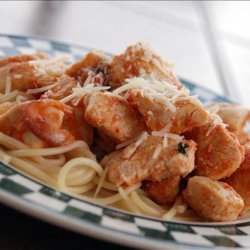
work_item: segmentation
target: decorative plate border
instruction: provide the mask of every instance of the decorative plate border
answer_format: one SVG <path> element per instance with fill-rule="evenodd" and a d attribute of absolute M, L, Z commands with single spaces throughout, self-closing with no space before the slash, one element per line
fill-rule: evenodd
<path fill-rule="evenodd" d="M 114 209 L 105 207 L 75 198 L 69 195 L 54 189 L 34 180 L 5 164 L 0 161 L 0 201 L 24 212 L 51 223 L 94 237 L 124 245 L 140 247 L 150 249 L 162 249 L 167 248 L 173 249 L 186 247 L 186 248 L 209 249 L 217 247 L 220 249 L 226 249 L 230 248 L 239 249 L 250 249 L 250 221 L 231 224 L 208 224 L 194 223 L 164 222 L 160 220 L 134 215 Z M 79 60 L 90 48 L 62 43 L 39 38 L 7 35 L 0 35 L 0 57 L 8 56 L 20 53 L 26 53 L 45 52 L 54 55 L 65 53 L 70 54 L 70 61 Z M 185 80 L 181 81 L 187 85 L 193 94 L 199 94 L 203 102 L 212 101 L 231 101 L 225 97 L 219 96 L 211 91 Z"/>

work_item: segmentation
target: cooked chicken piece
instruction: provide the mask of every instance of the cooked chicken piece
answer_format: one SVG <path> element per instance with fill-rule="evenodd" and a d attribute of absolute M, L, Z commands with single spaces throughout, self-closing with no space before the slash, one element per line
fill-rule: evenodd
<path fill-rule="evenodd" d="M 48 99 L 48 100 L 29 101 L 15 105 L 2 115 L 0 117 L 0 131 L 19 140 L 33 148 L 54 147 L 69 144 L 78 139 L 84 140 L 90 144 L 92 140 L 92 130 L 89 130 L 89 126 L 84 124 L 84 114 L 77 114 L 77 112 L 70 107 L 63 104 L 57 101 Z"/>
<path fill-rule="evenodd" d="M 213 129 L 213 122 L 212 120 L 207 124 L 195 129 L 188 135 L 184 135 L 189 139 L 193 139 L 198 145 L 195 158 L 197 167 L 195 171 L 196 175 L 202 176 L 206 176 L 214 180 L 218 180 L 229 176 L 236 171 L 244 159 L 244 147 L 240 145 L 238 140 L 235 135 L 229 132 L 225 127 L 220 124 L 216 124 Z"/>
<path fill-rule="evenodd" d="M 75 140 L 82 140 L 86 141 L 91 146 L 93 139 L 93 131 L 92 127 L 87 124 L 84 117 L 84 111 L 80 108 L 76 107 L 72 108 L 57 101 L 48 99 L 49 100 L 42 100 L 36 101 L 26 105 L 23 109 L 23 114 L 25 122 L 29 129 L 36 135 L 41 138 L 49 144 L 54 146 L 63 145 L 69 144 Z"/>
<path fill-rule="evenodd" d="M 189 179 L 187 187 L 183 192 L 183 197 L 186 203 L 195 211 L 202 217 L 208 220 L 217 222 L 222 221 L 232 221 L 237 219 L 244 207 L 244 202 L 238 193 L 230 186 L 226 183 L 211 180 L 210 178 L 204 177 L 194 176 Z"/>
<path fill-rule="evenodd" d="M 214 110 L 222 119 L 224 123 L 228 125 L 228 130 L 236 135 L 242 144 L 247 141 L 248 135 L 246 131 L 246 125 L 248 121 L 250 118 L 250 110 L 241 106 L 237 104 L 231 103 L 212 103 L 208 105 L 207 106 L 208 110 Z"/>
<path fill-rule="evenodd" d="M 57 79 L 56 83 L 59 83 L 60 84 L 51 89 L 45 92 L 41 97 L 42 99 L 47 98 L 53 99 L 58 101 L 62 99 L 71 94 L 72 94 L 72 90 L 74 87 L 75 89 L 77 85 L 73 78 L 67 75 L 63 75 Z"/>
<path fill-rule="evenodd" d="M 36 54 L 30 54 L 32 55 L 26 54 L 22 54 L 5 58 L 1 58 L 0 61 L 0 67 L 2 67 L 12 63 L 25 62 L 34 60 L 45 59 L 49 58 L 49 56 L 43 53 L 38 53 Z"/>
<path fill-rule="evenodd" d="M 28 61 L 29 62 L 12 63 L 7 65 L 0 68 L 0 94 L 5 92 L 6 84 L 9 80 L 11 84 L 11 91 L 15 90 L 24 91 L 49 85 L 55 82 L 57 78 L 64 73 L 65 67 L 63 63 L 45 59 L 44 60 Z"/>
<path fill-rule="evenodd" d="M 116 88 L 122 85 L 126 81 L 124 80 L 128 78 L 146 75 L 150 75 L 159 80 L 163 80 L 167 82 L 175 85 L 181 87 L 182 85 L 174 74 L 170 65 L 166 63 L 157 55 L 153 51 L 151 47 L 147 44 L 141 43 L 136 44 L 128 47 L 124 53 L 118 56 L 115 56 L 112 61 L 110 67 L 110 74 L 111 80 L 110 85 L 112 88 Z"/>
<path fill-rule="evenodd" d="M 96 92 L 97 93 L 92 93 L 85 97 L 84 102 L 86 109 L 85 113 L 85 117 L 86 121 L 94 127 L 98 128 L 100 132 L 106 135 L 113 141 L 117 143 L 121 143 L 134 137 L 144 130 L 144 123 L 140 116 L 137 112 L 124 98 L 110 93 L 106 93 Z"/>
<path fill-rule="evenodd" d="M 163 205 L 172 205 L 175 201 L 179 192 L 179 186 L 181 178 L 180 176 L 173 176 L 167 178 L 160 181 L 145 181 L 143 184 L 142 188 L 149 196 L 152 199 L 157 203 Z"/>
<path fill-rule="evenodd" d="M 132 144 L 121 150 L 115 151 L 108 156 L 108 160 L 104 166 L 109 169 L 107 174 L 109 181 L 119 186 L 129 186 L 140 182 L 144 180 L 160 181 L 166 178 L 178 175 L 181 176 L 185 176 L 194 169 L 194 155 L 196 148 L 196 142 L 184 140 L 182 138 L 176 139 L 169 138 L 167 147 L 163 147 L 164 138 L 159 137 L 149 136 L 139 146 L 138 143 L 142 137 L 138 141 Z"/>
<path fill-rule="evenodd" d="M 0 131 L 26 144 L 32 148 L 42 148 L 47 146 L 47 143 L 39 138 L 33 133 L 31 131 L 26 125 L 24 121 L 24 119 L 22 115 L 22 111 L 23 107 L 28 103 L 21 103 L 13 106 L 6 112 L 0 116 Z"/>
<path fill-rule="evenodd" d="M 248 148 L 246 148 L 245 156 L 245 160 L 244 161 L 241 165 L 230 177 L 226 179 L 226 182 L 230 185 L 240 194 L 244 201 L 246 209 L 249 209 L 250 207 L 250 147 Z"/>
<path fill-rule="evenodd" d="M 73 77 L 82 83 L 84 83 L 89 76 L 89 83 L 93 83 L 95 85 L 106 85 L 108 80 L 107 77 L 107 68 L 111 61 L 111 58 L 107 55 L 101 52 L 102 51 L 93 50 L 86 54 L 86 55 L 81 61 L 77 62 L 72 65 L 67 69 L 66 73 L 72 77 Z"/>
<path fill-rule="evenodd" d="M 175 111 L 170 110 L 168 106 L 166 96 L 165 98 L 163 94 L 155 92 L 152 90 L 145 90 L 135 89 L 130 91 L 126 94 L 128 102 L 137 108 L 143 117 L 146 123 L 147 127 L 154 131 L 158 131 L 164 128 L 164 131 L 177 134 L 180 134 L 186 131 L 191 130 L 195 127 L 198 127 L 207 123 L 208 119 L 208 113 L 203 107 L 191 100 L 176 100 L 173 104 L 177 110 Z"/>

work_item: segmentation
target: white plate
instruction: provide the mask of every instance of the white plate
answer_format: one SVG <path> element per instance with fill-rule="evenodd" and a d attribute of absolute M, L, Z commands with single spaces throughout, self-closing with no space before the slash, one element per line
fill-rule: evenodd
<path fill-rule="evenodd" d="M 16 170 L 0 162 L 0 201 L 3 203 L 30 215 L 56 225 L 90 236 L 124 245 L 149 249 L 181 249 L 186 248 L 209 249 L 213 248 L 224 249 L 234 248 L 235 249 L 250 249 L 250 219 L 246 219 L 232 223 L 192 223 L 168 222 L 157 219 L 153 219 L 135 215 L 110 208 L 101 206 L 77 199 L 69 195 L 49 187 L 28 177 Z M 63 53 L 71 54 L 71 62 L 80 59 L 89 49 L 89 48 L 36 38 L 0 35 L 0 56 L 6 56 L 15 55 L 20 52 L 33 53 L 41 51 L 55 55 Z M 228 101 L 227 99 L 203 88 L 183 80 L 193 94 L 199 94 L 202 101 Z"/>

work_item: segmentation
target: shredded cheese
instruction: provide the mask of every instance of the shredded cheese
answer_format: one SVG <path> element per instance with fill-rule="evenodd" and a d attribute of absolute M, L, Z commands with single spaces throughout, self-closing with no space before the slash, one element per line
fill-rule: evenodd
<path fill-rule="evenodd" d="M 6 79 L 5 91 L 5 95 L 6 95 L 10 94 L 12 86 L 12 84 L 10 76 L 7 76 Z"/>
<path fill-rule="evenodd" d="M 130 145 L 133 145 L 133 147 L 127 148 L 126 157 L 126 158 L 130 158 L 138 148 L 148 137 L 148 133 L 145 131 L 143 131 L 140 135 L 134 138 L 123 143 L 117 145 L 116 148 L 116 149 L 120 149 L 126 147 Z"/>
<path fill-rule="evenodd" d="M 152 157 L 153 159 L 157 159 L 160 154 L 162 150 L 162 145 L 160 144 L 158 144 L 154 152 Z"/>
<path fill-rule="evenodd" d="M 217 105 L 208 105 L 207 104 L 206 109 L 209 113 L 210 118 L 213 120 L 213 121 L 210 126 L 206 133 L 206 136 L 209 136 L 212 131 L 217 127 L 215 126 L 221 126 L 225 128 L 227 127 L 227 125 L 223 123 L 223 121 L 219 115 L 217 115 L 217 114 L 220 109 L 221 108 Z"/>
<path fill-rule="evenodd" d="M 140 146 L 148 137 L 148 133 L 145 131 L 141 133 L 141 135 L 135 144 L 136 147 Z"/>
<path fill-rule="evenodd" d="M 167 148 L 168 144 L 168 138 L 167 134 L 164 135 L 163 144 L 163 148 Z"/>
<path fill-rule="evenodd" d="M 137 77 L 126 79 L 126 83 L 120 87 L 114 90 L 113 93 L 118 95 L 131 89 L 137 89 L 141 90 L 141 94 L 143 97 L 146 92 L 152 99 L 156 99 L 160 100 L 165 103 L 165 107 L 174 113 L 177 109 L 175 105 L 176 101 L 189 101 L 194 103 L 202 107 L 202 105 L 198 98 L 198 95 L 190 96 L 190 92 L 185 86 L 178 90 L 178 87 L 165 81 L 159 81 L 154 78 L 148 75 Z"/>
<path fill-rule="evenodd" d="M 90 93 L 102 91 L 105 90 L 107 90 L 111 87 L 107 86 L 103 87 L 104 86 L 94 86 L 94 84 L 90 84 L 82 87 L 77 87 L 72 89 L 73 93 L 70 95 L 60 100 L 60 102 L 65 103 L 66 103 L 74 98 L 78 98 L 80 99 L 86 95 Z"/>
<path fill-rule="evenodd" d="M 61 84 L 59 83 L 61 82 L 56 82 L 56 83 L 46 86 L 40 88 L 30 89 L 29 89 L 25 92 L 28 94 L 35 94 L 43 92 L 50 90 L 55 87 Z"/>

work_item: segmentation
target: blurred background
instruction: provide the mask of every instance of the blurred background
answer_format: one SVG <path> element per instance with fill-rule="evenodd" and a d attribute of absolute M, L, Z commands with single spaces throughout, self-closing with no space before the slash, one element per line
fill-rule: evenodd
<path fill-rule="evenodd" d="M 179 76 L 197 83 L 222 94 L 226 95 L 243 104 L 250 106 L 250 100 L 247 96 L 250 92 L 250 69 L 250 31 L 249 27 L 250 21 L 250 2 L 243 1 L 111 1 L 0 1 L 0 33 L 40 36 L 101 49 L 113 53 L 120 53 L 130 44 L 140 41 L 145 41 L 151 43 L 157 52 L 166 60 L 175 64 L 175 69 Z"/>

